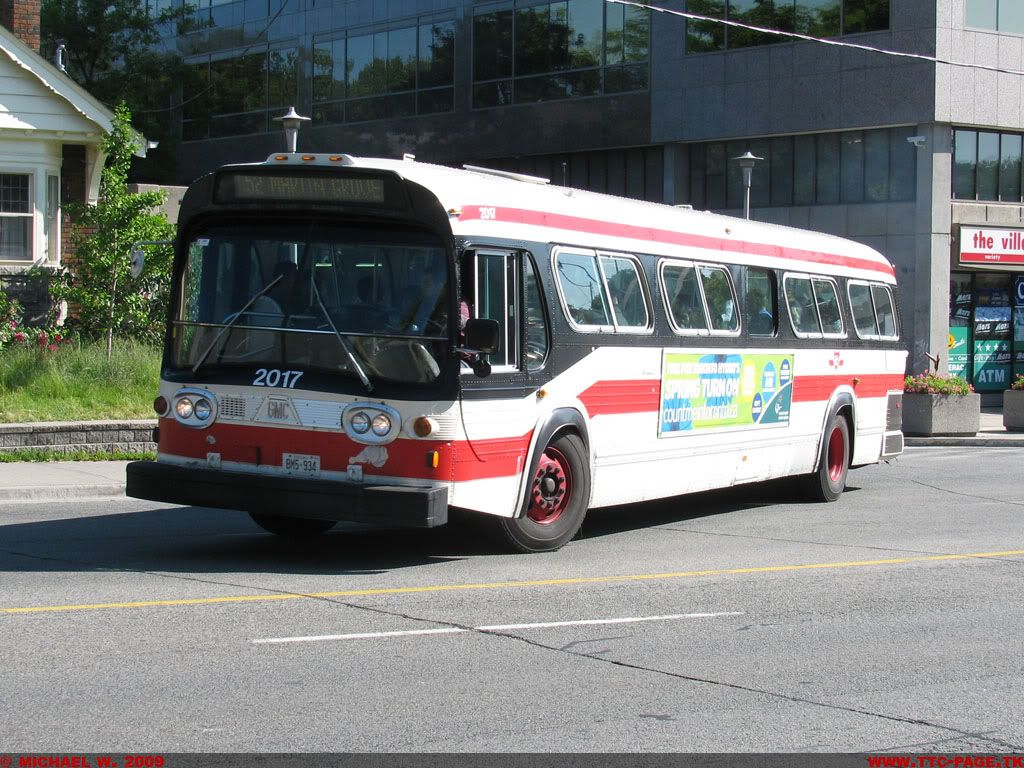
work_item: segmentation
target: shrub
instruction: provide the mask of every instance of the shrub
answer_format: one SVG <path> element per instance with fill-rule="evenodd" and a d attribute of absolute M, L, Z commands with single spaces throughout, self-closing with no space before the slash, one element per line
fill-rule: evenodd
<path fill-rule="evenodd" d="M 972 386 L 965 380 L 958 377 L 947 376 L 931 373 L 924 373 L 916 376 L 906 376 L 904 383 L 904 393 L 911 393 L 953 395 L 967 395 L 974 391 Z"/>

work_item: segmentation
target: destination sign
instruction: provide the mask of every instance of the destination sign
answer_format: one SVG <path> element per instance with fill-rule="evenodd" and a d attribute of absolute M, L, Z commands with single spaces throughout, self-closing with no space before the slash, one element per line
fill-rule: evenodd
<path fill-rule="evenodd" d="M 224 173 L 219 177 L 214 196 L 215 202 L 224 203 L 255 201 L 269 201 L 350 204 L 385 204 L 386 196 L 384 179 L 364 176 L 359 177 L 318 174 L 262 174 L 243 172 Z"/>

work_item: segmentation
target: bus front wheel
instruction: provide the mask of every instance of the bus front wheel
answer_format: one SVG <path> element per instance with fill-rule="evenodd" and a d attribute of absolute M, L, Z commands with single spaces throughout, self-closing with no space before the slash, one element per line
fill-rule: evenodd
<path fill-rule="evenodd" d="M 830 502 L 837 501 L 845 488 L 850 460 L 850 443 L 849 426 L 846 418 L 840 413 L 832 414 L 824 433 L 817 471 L 801 478 L 805 497 L 815 501 Z"/>
<path fill-rule="evenodd" d="M 580 529 L 587 511 L 590 493 L 590 483 L 586 451 L 582 440 L 574 434 L 564 434 L 548 444 L 541 455 L 536 469 L 527 488 L 523 513 L 517 518 L 501 518 L 496 521 L 506 544 L 516 551 L 527 553 L 557 550 L 572 539 Z"/>
<path fill-rule="evenodd" d="M 327 532 L 336 525 L 335 521 L 296 517 L 290 517 L 250 512 L 249 515 L 254 522 L 266 531 L 283 537 L 294 538 L 300 538 L 316 536 Z"/>

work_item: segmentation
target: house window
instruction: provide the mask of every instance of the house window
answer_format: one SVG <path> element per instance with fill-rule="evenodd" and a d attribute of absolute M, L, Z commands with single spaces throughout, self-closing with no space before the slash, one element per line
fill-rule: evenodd
<path fill-rule="evenodd" d="M 32 233 L 33 213 L 31 193 L 30 176 L 26 174 L 0 174 L 0 260 L 32 260 Z"/>

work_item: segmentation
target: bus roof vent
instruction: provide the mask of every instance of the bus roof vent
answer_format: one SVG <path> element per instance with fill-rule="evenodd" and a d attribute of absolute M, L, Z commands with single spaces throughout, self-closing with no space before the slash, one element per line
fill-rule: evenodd
<path fill-rule="evenodd" d="M 550 184 L 550 179 L 507 171 L 464 164 L 463 168 L 473 172 L 497 176 L 526 183 L 539 184 L 543 185 Z"/>

